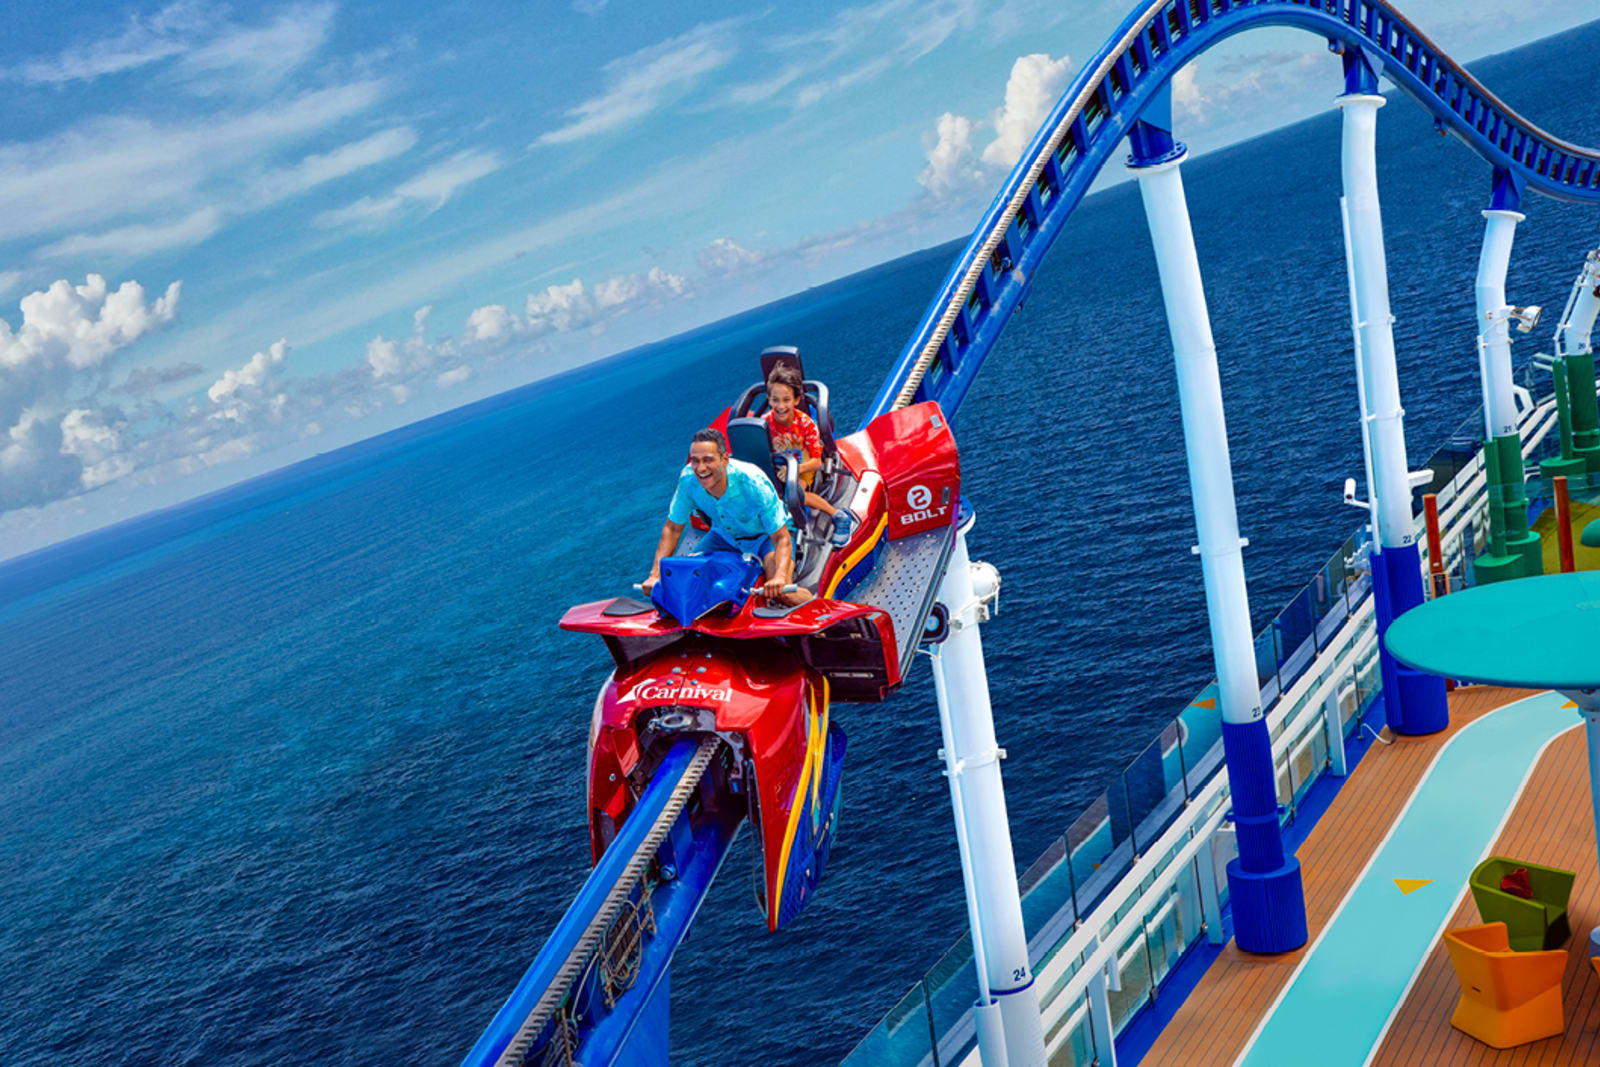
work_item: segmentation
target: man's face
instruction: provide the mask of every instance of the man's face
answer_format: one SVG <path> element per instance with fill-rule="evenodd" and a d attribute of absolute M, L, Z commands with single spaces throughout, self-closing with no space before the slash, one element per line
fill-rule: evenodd
<path fill-rule="evenodd" d="M 691 446 L 689 463 L 701 485 L 708 488 L 716 483 L 724 476 L 727 464 L 727 457 L 720 452 L 714 443 L 696 440 Z"/>

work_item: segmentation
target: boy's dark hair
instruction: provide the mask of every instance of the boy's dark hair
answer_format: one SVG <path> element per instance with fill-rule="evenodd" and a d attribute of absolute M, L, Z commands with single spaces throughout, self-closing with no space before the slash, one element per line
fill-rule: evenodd
<path fill-rule="evenodd" d="M 714 444 L 720 455 L 726 456 L 730 453 L 727 442 L 721 431 L 711 427 L 708 427 L 695 432 L 692 438 L 691 444 L 701 442 L 708 442 Z"/>
<path fill-rule="evenodd" d="M 799 406 L 805 408 L 807 399 L 804 388 L 804 384 L 800 371 L 791 363 L 778 363 L 769 374 L 766 380 L 766 384 L 769 389 L 774 385 L 783 385 L 789 387 L 794 395 Z"/>

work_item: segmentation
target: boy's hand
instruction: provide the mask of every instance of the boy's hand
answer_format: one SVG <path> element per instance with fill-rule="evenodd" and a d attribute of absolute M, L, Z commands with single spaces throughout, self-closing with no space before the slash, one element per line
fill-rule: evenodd
<path fill-rule="evenodd" d="M 775 600 L 782 596 L 785 582 L 781 576 L 768 578 L 762 586 L 762 594 L 770 600 Z"/>
<path fill-rule="evenodd" d="M 641 591 L 646 594 L 650 594 L 653 588 L 660 580 L 658 573 L 651 573 L 640 585 Z"/>

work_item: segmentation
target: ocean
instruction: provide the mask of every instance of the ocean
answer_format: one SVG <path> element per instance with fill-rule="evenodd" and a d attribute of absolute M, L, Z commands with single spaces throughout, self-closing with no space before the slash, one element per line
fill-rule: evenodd
<path fill-rule="evenodd" d="M 599 641 L 555 629 L 567 605 L 623 592 L 644 575 L 687 438 L 759 375 L 754 356 L 766 344 L 799 344 L 810 375 L 828 381 L 839 425 L 854 428 L 959 247 L 958 241 L 315 459 L 205 498 L 0 565 L 0 1063 L 256 1064 L 459 1061 L 536 952 L 587 871 L 583 757 L 590 706 L 611 662 Z M 1001 615 L 983 629 L 1017 859 L 1025 867 L 1212 677 L 1168 339 L 1138 191 L 1124 184 L 1090 198 L 1073 217 L 954 423 L 977 523 L 969 544 L 1002 571 Z M 749 834 L 739 842 L 673 969 L 673 1061 L 691 1065 L 835 1063 L 964 930 L 965 915 L 929 673 L 920 663 L 891 702 L 835 709 L 850 738 L 843 825 L 820 893 L 790 930 L 767 935 L 748 889 Z M 1251 602 L 1259 626 L 1295 593 L 1360 520 L 1339 496 L 1361 465 L 1338 199 L 1338 116 L 1331 113 L 1186 164 L 1186 184 L 1220 355 Z M 1406 428 L 1414 466 L 1478 403 L 1472 287 L 1490 171 L 1405 99 L 1381 112 L 1379 159 Z M 1600 142 L 1589 79 L 1599 22 L 1474 65 L 1488 86 L 1561 137 Z M 1510 300 L 1558 309 L 1597 228 L 1579 208 L 1532 197 L 1512 258 Z M 1519 361 L 1547 343 L 1545 327 L 1518 345 Z M 1328 96 L 1339 90 L 1337 60 L 1328 59 Z"/>

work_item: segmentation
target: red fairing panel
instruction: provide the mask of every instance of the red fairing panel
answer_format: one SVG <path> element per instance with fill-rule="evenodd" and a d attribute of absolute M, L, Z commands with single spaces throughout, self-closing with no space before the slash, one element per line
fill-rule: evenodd
<path fill-rule="evenodd" d="M 889 516 L 888 536 L 893 539 L 949 525 L 954 521 L 960 493 L 960 458 L 946 418 L 936 401 L 929 401 L 886 413 L 870 423 L 865 431 L 875 454 L 878 469 L 886 485 Z"/>
<path fill-rule="evenodd" d="M 716 731 L 743 735 L 757 773 L 762 811 L 787 811 L 792 784 L 804 757 L 804 707 L 807 670 L 791 655 L 779 649 L 759 655 L 754 648 L 734 659 L 699 644 L 666 652 L 630 669 L 618 669 L 599 695 L 596 736 L 591 756 L 589 783 L 592 845 L 596 859 L 603 849 L 596 817 L 601 812 L 620 824 L 635 801 L 626 779 L 641 759 L 635 725 L 647 709 L 658 707 L 702 708 L 713 713 Z"/>

